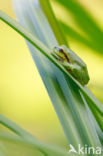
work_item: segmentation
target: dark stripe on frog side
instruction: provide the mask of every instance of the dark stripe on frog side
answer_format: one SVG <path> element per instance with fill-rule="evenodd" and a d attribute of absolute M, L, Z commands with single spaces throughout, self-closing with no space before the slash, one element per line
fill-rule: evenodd
<path fill-rule="evenodd" d="M 66 58 L 68 63 L 70 63 L 70 61 L 67 55 L 63 50 L 62 48 L 57 47 L 55 48 L 58 48 L 59 51 L 64 54 L 65 58 Z"/>

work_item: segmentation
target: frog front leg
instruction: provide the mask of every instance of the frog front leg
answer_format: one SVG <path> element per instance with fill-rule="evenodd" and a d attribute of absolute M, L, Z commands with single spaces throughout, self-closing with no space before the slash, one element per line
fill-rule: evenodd
<path fill-rule="evenodd" d="M 73 66 L 73 65 L 67 62 L 61 62 L 62 66 L 64 66 L 68 71 L 72 71 L 74 67 Z"/>

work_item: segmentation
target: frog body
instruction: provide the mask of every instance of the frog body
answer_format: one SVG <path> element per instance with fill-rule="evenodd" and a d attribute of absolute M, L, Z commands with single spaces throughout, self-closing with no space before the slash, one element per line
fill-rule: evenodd
<path fill-rule="evenodd" d="M 81 58 L 68 48 L 64 45 L 60 46 L 58 46 L 54 48 L 52 54 L 65 68 L 73 77 L 83 85 L 86 85 L 89 81 L 89 76 L 86 64 L 81 60 Z"/>

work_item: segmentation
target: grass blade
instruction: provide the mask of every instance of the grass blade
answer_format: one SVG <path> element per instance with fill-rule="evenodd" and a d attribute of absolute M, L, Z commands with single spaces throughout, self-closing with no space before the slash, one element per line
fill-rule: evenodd
<path fill-rule="evenodd" d="M 64 44 L 64 45 L 68 46 L 68 44 L 67 40 L 66 40 L 61 28 L 60 27 L 59 22 L 57 21 L 52 9 L 50 4 L 49 0 L 44 0 L 46 1 L 40 0 L 39 1 L 44 12 L 45 13 L 48 20 L 50 24 L 55 36 L 57 40 L 60 45 Z"/>
<path fill-rule="evenodd" d="M 72 129 L 75 129 L 74 126 L 70 126 L 71 124 L 71 120 L 73 120 L 70 111 L 68 110 L 68 106 L 60 86 L 57 79 L 54 74 L 55 72 L 55 68 L 53 64 L 44 57 L 40 55 L 38 54 L 40 54 L 34 47 L 29 44 L 29 47 L 32 55 L 36 63 L 38 69 L 44 82 L 51 99 L 52 102 L 56 111 L 63 128 L 66 136 L 69 142 L 70 142 L 73 144 L 75 144 L 76 140 L 78 140 L 78 138 L 74 137 L 74 133 L 73 135 L 74 130 Z M 16 12 L 19 17 L 19 21 L 22 21 L 24 25 L 25 25 L 27 30 L 31 32 L 32 30 L 32 34 L 39 37 L 49 48 L 55 45 L 56 44 L 58 45 L 57 41 L 55 39 L 52 34 L 53 33 L 49 27 L 47 20 L 45 20 L 45 16 L 43 16 L 43 13 L 38 5 L 33 5 L 34 3 L 34 2 L 27 4 L 27 7 L 25 6 L 27 8 L 28 12 L 28 13 L 24 11 L 26 10 L 22 8 L 22 6 L 26 5 L 25 1 L 19 1 L 21 2 L 15 1 L 16 11 Z M 42 29 L 41 30 L 40 28 L 38 33 L 38 27 L 39 29 L 41 25 L 42 25 Z M 30 13 L 32 10 L 33 15 L 32 17 Z M 23 20 L 22 20 L 25 15 L 26 13 L 26 18 Z M 47 36 L 50 35 L 49 40 L 48 40 Z M 51 38 L 52 36 L 52 40 L 49 42 L 48 42 Z M 23 5 L 19 5 L 20 2 Z M 41 20 L 37 20 L 38 17 Z M 41 22 L 42 20 L 46 22 Z M 46 37 L 46 33 L 48 31 L 47 35 Z M 30 19 L 29 21 L 28 23 L 28 19 Z M 33 7 L 35 6 L 35 8 Z M 39 13 L 39 17 L 38 15 Z M 69 134 L 68 132 L 69 130 Z M 32 28 L 34 29 L 31 29 Z M 42 35 L 43 34 L 45 35 Z M 39 61 L 40 60 L 42 61 Z"/>
<path fill-rule="evenodd" d="M 40 141 L 35 137 L 16 124 L 15 123 L 11 121 L 7 118 L 2 115 L 0 115 L 0 123 L 2 124 L 11 130 L 16 134 L 18 135 L 14 135 L 0 132 L 0 139 L 12 141 L 15 143 L 20 143 L 28 146 L 33 148 L 34 147 L 38 149 L 43 155 L 46 155 L 51 153 L 55 155 L 57 154 L 58 155 L 67 155 L 67 151 L 63 149 L 58 148 L 60 147 L 55 147 L 51 145 L 46 144 Z"/>
<path fill-rule="evenodd" d="M 53 67 L 53 65 L 49 68 L 49 71 L 47 67 L 51 65 L 50 62 L 48 62 L 42 57 L 42 62 L 39 61 L 41 59 L 37 55 L 40 55 L 37 53 L 37 51 L 35 51 L 35 49 L 29 44 L 29 47 L 31 51 L 31 53 L 33 55 L 33 57 L 36 62 L 37 66 L 40 72 L 43 80 L 46 86 L 50 97 L 53 97 L 51 99 L 53 103 L 54 107 L 59 117 L 60 120 L 60 122 L 62 118 L 64 118 L 63 110 L 64 110 L 64 104 L 67 105 L 67 110 L 68 110 L 68 105 L 69 105 L 69 110 L 70 110 L 70 113 L 68 112 L 69 114 L 73 114 L 71 116 L 73 118 L 73 123 L 72 124 L 70 124 L 72 126 L 73 123 L 75 123 L 76 128 L 78 127 L 78 134 L 77 135 L 79 137 L 79 140 L 78 141 L 81 140 L 82 143 L 88 143 L 89 145 L 93 144 L 97 145 L 97 144 L 100 144 L 99 140 L 98 135 L 96 135 L 96 131 L 95 131 L 95 136 L 97 139 L 95 140 L 95 138 L 92 137 L 92 138 L 89 138 L 89 135 L 87 129 L 89 128 L 90 124 L 87 125 L 87 127 L 84 126 L 84 123 L 88 123 L 86 122 L 87 119 L 86 118 L 86 117 L 84 118 L 82 113 L 80 113 L 79 108 L 80 105 L 82 105 L 83 104 L 83 108 L 86 114 L 85 106 L 84 105 L 82 100 L 80 100 L 77 102 L 73 100 L 73 98 L 71 98 L 71 95 L 72 95 L 71 91 L 75 90 L 75 92 L 76 92 L 74 97 L 76 97 L 78 99 L 78 97 L 76 96 L 76 93 L 78 93 L 78 90 L 79 88 L 76 86 L 73 88 L 73 83 L 72 80 L 70 81 L 69 77 L 68 78 L 66 77 L 60 71 L 59 72 L 58 69 Z M 39 10 L 39 6 L 32 2 L 31 1 L 29 3 L 25 3 L 25 1 L 19 2 L 18 1 L 15 1 L 15 6 L 16 6 L 16 13 L 17 13 L 19 20 L 23 26 L 25 26 L 26 29 L 28 29 L 28 31 L 30 31 L 33 35 L 35 35 L 41 40 L 45 43 L 46 42 L 46 44 L 49 48 L 53 48 L 51 47 L 51 44 L 48 44 L 48 41 L 47 41 L 45 36 L 46 36 L 46 33 L 44 33 L 44 39 L 43 36 L 39 34 L 42 34 L 42 30 L 46 30 L 47 33 L 47 28 L 46 29 L 43 29 L 43 27 L 45 27 L 46 24 L 45 23 L 42 23 L 42 30 L 39 30 L 39 33 L 37 29 L 37 24 L 39 28 L 41 24 L 40 20 L 39 19 L 42 19 L 40 18 L 42 16 L 43 12 L 40 17 L 40 13 L 38 17 L 38 11 L 37 11 L 37 14 L 36 11 L 34 12 L 34 10 Z M 71 131 L 70 127 L 68 127 L 68 126 L 64 127 L 64 123 L 62 122 L 61 123 L 64 128 L 64 131 L 66 135 L 67 136 L 68 142 L 72 141 L 70 140 L 70 136 L 68 136 L 68 132 L 70 132 L 70 134 L 72 134 Z M 66 104 L 63 102 L 63 104 L 62 107 L 60 108 L 60 104 L 61 98 L 60 98 L 61 96 L 63 97 L 64 94 L 64 96 L 66 101 Z M 62 94 L 59 93 L 59 98 L 58 98 L 58 94 L 56 93 L 56 90 L 61 90 L 61 89 L 59 89 L 59 86 L 62 88 L 62 92 L 61 92 Z M 56 84 L 58 84 L 59 81 L 58 89 L 55 90 L 53 86 L 54 86 L 56 80 Z M 44 70 L 43 67 L 44 65 L 45 64 L 46 67 L 45 70 L 46 70 L 45 74 L 42 74 L 41 71 Z M 45 74 L 51 77 L 50 78 L 45 79 Z M 79 118 L 79 121 L 77 120 L 78 119 L 78 115 L 81 114 L 81 118 Z M 94 130 L 90 130 L 90 133 L 92 135 L 93 132 Z M 55 47 L 55 43 L 57 44 L 57 42 L 54 42 L 54 40 L 52 41 Z M 52 72 L 51 70 L 53 68 L 54 72 L 52 77 Z M 52 79 L 52 84 L 50 84 L 50 80 L 51 78 L 54 78 Z M 80 126 L 83 129 L 82 132 L 80 131 Z M 72 87 L 71 88 L 67 86 L 71 84 Z M 56 102 L 53 99 L 60 100 Z M 74 144 L 73 145 L 75 146 L 76 142 L 74 141 Z M 82 117 L 84 120 L 81 120 Z M 56 73 L 56 75 L 54 75 L 54 73 Z M 69 118 L 65 119 L 68 120 Z M 26 18 L 25 18 L 25 15 L 26 15 Z M 90 119 L 88 119 L 88 122 Z M 65 124 L 67 121 L 65 121 Z M 73 131 L 74 131 L 74 128 L 73 128 Z M 27 9 L 25 10 L 25 8 Z M 32 30 L 31 28 L 33 28 Z M 49 32 L 47 34 L 49 34 Z M 39 58 L 37 59 L 37 57 Z M 64 88 L 63 86 L 65 86 Z M 66 90 L 66 88 L 68 89 Z M 59 106 L 57 107 L 57 105 Z M 29 22 L 28 19 L 29 19 Z M 80 96 L 79 96 L 80 99 Z M 73 113 L 76 112 L 76 113 Z M 69 117 L 69 116 L 66 116 Z M 82 136 L 81 133 L 82 133 Z M 77 129 L 76 130 L 77 131 Z M 73 135 L 72 136 L 73 137 Z M 75 136 L 76 137 L 76 135 Z"/>

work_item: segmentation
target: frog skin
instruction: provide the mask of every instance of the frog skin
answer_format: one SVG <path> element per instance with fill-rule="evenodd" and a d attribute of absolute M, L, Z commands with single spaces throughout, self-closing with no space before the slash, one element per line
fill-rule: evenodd
<path fill-rule="evenodd" d="M 79 56 L 78 56 L 72 51 L 64 45 L 60 46 L 58 46 L 53 48 L 52 53 L 52 54 L 64 67 L 72 76 L 84 86 L 85 85 L 88 83 L 90 78 L 89 77 L 89 76 L 86 64 L 81 60 Z"/>

